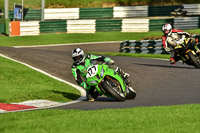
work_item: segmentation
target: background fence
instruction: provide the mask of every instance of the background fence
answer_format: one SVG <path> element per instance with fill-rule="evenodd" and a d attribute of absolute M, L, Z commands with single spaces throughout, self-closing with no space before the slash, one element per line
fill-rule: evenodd
<path fill-rule="evenodd" d="M 190 29 L 196 29 L 200 28 L 200 18 L 198 17 L 183 17 L 185 18 L 165 19 L 115 19 L 89 19 L 69 20 L 53 20 L 39 21 L 38 20 L 39 24 L 40 33 L 55 33 L 59 32 L 76 33 L 90 33 L 101 32 L 112 31 L 131 32 L 140 32 L 157 31 L 161 31 L 162 25 L 168 23 L 172 24 L 174 28 L 181 29 L 181 30 Z M 24 21 L 24 22 L 32 24 L 35 24 L 30 22 L 32 22 L 33 21 Z M 3 27 L 2 24 L 1 27 Z M 26 34 L 29 35 L 31 34 Z"/>
<path fill-rule="evenodd" d="M 31 21 L 29 22 L 20 22 L 20 34 L 21 36 L 30 35 L 39 35 L 40 33 L 40 32 L 39 28 L 40 30 L 39 21 Z"/>
<path fill-rule="evenodd" d="M 127 6 L 119 7 L 99 8 L 59 8 L 45 9 L 44 12 L 44 18 L 45 20 L 54 19 L 64 19 L 68 20 L 73 19 L 104 19 L 123 18 L 147 17 L 166 16 L 172 16 L 172 14 L 171 13 L 182 7 L 182 11 L 186 12 L 186 15 L 190 16 L 193 15 L 199 15 L 200 17 L 200 4 L 183 4 L 185 5 L 167 6 Z M 40 20 L 41 18 L 41 10 L 37 9 L 31 9 L 25 8 L 24 10 L 24 14 L 25 20 Z M 13 19 L 13 11 L 9 11 L 9 16 L 12 21 Z"/>
<path fill-rule="evenodd" d="M 161 28 L 163 25 L 164 24 L 168 23 L 172 25 L 173 25 L 174 19 L 150 19 L 149 26 L 149 30 L 152 31 L 157 31 L 161 30 Z"/>
<path fill-rule="evenodd" d="M 67 23 L 67 32 L 70 33 L 95 33 L 96 31 L 95 24 L 96 20 L 68 20 Z"/>
<path fill-rule="evenodd" d="M 97 19 L 96 22 L 96 31 L 98 32 L 99 31 L 100 32 L 105 31 L 103 32 L 108 31 L 121 31 L 122 24 L 122 20 L 114 20 L 110 19 L 109 21 L 109 19 L 107 20 Z"/>
<path fill-rule="evenodd" d="M 195 29 L 200 28 L 200 17 L 165 18 L 167 19 L 157 19 L 158 17 L 153 18 L 149 19 L 141 19 L 145 17 L 164 16 L 170 16 L 172 12 L 181 7 L 181 6 L 123 6 L 125 7 L 101 8 L 59 8 L 45 9 L 44 13 L 44 17 L 45 21 L 39 22 L 39 29 L 40 33 L 53 33 L 57 32 L 78 33 L 92 33 L 104 31 L 110 31 L 133 32 L 141 32 L 156 31 L 160 31 L 163 24 L 170 23 L 176 28 L 184 30 L 187 29 Z M 25 8 L 24 17 L 24 21 L 39 21 L 41 18 L 41 9 L 29 9 Z M 188 12 L 188 15 L 197 15 L 200 10 L 200 4 L 185 4 L 187 5 L 182 5 L 182 10 Z M 9 18 L 13 21 L 13 11 L 9 11 Z M 1 33 L 7 31 L 7 28 L 2 28 L 6 26 L 1 25 L 1 30 L 0 28 Z M 91 24 L 86 24 L 86 20 L 92 20 Z M 78 21 L 82 19 L 84 21 Z M 195 8 L 195 10 L 192 9 Z"/>
<path fill-rule="evenodd" d="M 4 23 L 0 23 L 0 34 L 1 34 L 5 32 L 5 24 Z"/>
<path fill-rule="evenodd" d="M 184 4 L 183 7 L 183 11 L 187 12 L 186 13 L 186 15 L 191 16 L 196 15 L 200 15 L 200 4 Z"/>
<path fill-rule="evenodd" d="M 123 19 L 122 22 L 122 32 L 148 32 L 149 30 L 149 19 Z"/>
<path fill-rule="evenodd" d="M 79 8 L 55 8 L 51 9 L 45 9 L 44 12 L 44 18 L 45 20 L 58 19 L 79 19 Z"/>
<path fill-rule="evenodd" d="M 114 7 L 113 10 L 113 17 L 116 18 L 124 18 L 139 17 L 147 17 L 148 15 L 148 6 L 129 6 L 125 7 Z"/>
<path fill-rule="evenodd" d="M 51 20 L 47 21 L 40 21 L 40 33 L 50 33 L 63 32 L 67 32 L 67 24 L 66 22 L 68 21 L 64 20 Z"/>
<path fill-rule="evenodd" d="M 80 19 L 100 19 L 113 18 L 113 8 L 80 8 L 80 15 L 79 13 Z"/>
<path fill-rule="evenodd" d="M 186 30 L 187 29 L 198 29 L 199 27 L 199 17 L 186 17 L 182 18 L 175 18 L 174 21 L 174 26 L 173 24 L 174 28 Z"/>

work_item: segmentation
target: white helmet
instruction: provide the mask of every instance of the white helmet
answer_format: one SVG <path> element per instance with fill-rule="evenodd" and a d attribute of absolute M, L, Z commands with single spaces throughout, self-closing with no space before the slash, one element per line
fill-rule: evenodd
<path fill-rule="evenodd" d="M 172 27 L 171 24 L 164 24 L 162 28 L 163 33 L 168 36 L 171 35 L 172 31 Z"/>
<path fill-rule="evenodd" d="M 83 62 L 85 58 L 84 53 L 84 51 L 80 48 L 75 48 L 72 52 L 72 57 L 74 61 L 74 63 L 79 64 Z"/>

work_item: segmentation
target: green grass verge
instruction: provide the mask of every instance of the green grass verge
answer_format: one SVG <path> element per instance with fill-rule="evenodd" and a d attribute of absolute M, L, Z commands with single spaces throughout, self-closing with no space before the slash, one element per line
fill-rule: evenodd
<path fill-rule="evenodd" d="M 0 39 L 0 46 L 24 46 L 37 45 L 56 44 L 74 43 L 91 42 L 95 42 L 110 41 L 114 41 L 133 40 L 138 40 L 147 37 L 152 36 L 161 36 L 162 34 L 162 32 L 158 31 L 154 32 L 140 33 L 131 33 L 113 32 L 98 32 L 94 34 L 68 34 L 64 33 L 60 34 L 45 34 L 38 36 L 25 36 L 11 37 L 1 36 Z"/>
<path fill-rule="evenodd" d="M 182 5 L 180 4 L 185 4 L 189 3 L 190 4 L 194 3 L 199 3 L 199 1 L 197 0 L 175 0 L 171 1 L 159 0 L 75 0 L 77 1 L 71 0 L 46 0 L 45 2 L 45 6 L 46 8 L 50 8 L 54 7 L 61 8 L 65 7 L 70 8 L 76 7 L 80 8 L 97 7 L 105 7 L 122 6 L 141 5 L 172 5 L 176 4 Z M 40 0 L 35 1 L 31 0 L 25 0 L 24 3 L 25 7 L 30 8 L 36 8 L 36 9 L 40 8 L 41 2 Z M 22 0 L 9 0 L 9 5 L 10 7 L 14 5 L 14 3 L 21 3 Z M 0 0 L 0 9 L 3 9 L 4 5 L 4 0 Z"/>
<path fill-rule="evenodd" d="M 147 54 L 133 53 L 111 53 L 107 52 L 109 53 L 101 52 L 87 52 L 85 53 L 92 54 L 104 55 L 117 56 L 124 56 L 135 57 L 150 58 L 165 59 L 169 59 L 170 57 L 170 55 L 164 54 Z"/>
<path fill-rule="evenodd" d="M 162 37 L 163 33 L 160 31 L 149 31 L 151 32 L 139 33 L 132 33 L 112 32 L 98 32 L 94 34 L 69 34 L 65 33 L 59 34 L 45 34 L 37 36 L 23 36 L 13 37 L 1 36 L 0 39 L 0 46 L 25 46 L 38 45 L 57 44 L 75 43 L 92 42 L 96 42 L 111 41 L 115 41 L 134 40 L 139 40 L 147 38 L 160 37 Z M 187 30 L 189 33 L 198 34 L 200 33 L 200 29 L 195 29 L 197 30 Z"/>
<path fill-rule="evenodd" d="M 0 63 L 1 61 L 0 70 L 0 103 L 4 103 L 19 102 L 29 100 L 39 99 L 43 99 L 57 101 L 70 101 L 78 98 L 80 95 L 79 91 L 72 87 L 62 82 L 56 80 L 38 72 L 27 67 L 23 65 L 9 60 L 4 58 L 0 57 Z"/>
<path fill-rule="evenodd" d="M 1 115 L 0 120 L 1 124 L 0 127 L 1 133 L 33 133 L 37 132 L 44 133 L 54 132 L 61 133 L 65 132 L 70 133 L 100 133 L 104 132 L 109 133 L 123 133 L 127 132 L 132 133 L 132 132 L 137 133 L 198 133 L 200 130 L 200 104 L 192 104 L 190 105 L 162 106 L 154 107 L 136 107 L 128 109 L 110 109 L 90 111 L 72 110 L 63 110 L 53 109 L 15 113 L 12 113 Z"/>

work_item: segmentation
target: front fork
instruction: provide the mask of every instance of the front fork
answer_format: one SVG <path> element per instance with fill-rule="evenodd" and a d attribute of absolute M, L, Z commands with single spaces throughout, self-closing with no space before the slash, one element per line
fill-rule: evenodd
<path fill-rule="evenodd" d="M 184 62 L 182 63 L 186 62 L 186 60 L 182 55 L 178 49 L 177 51 L 176 51 L 181 58 L 181 60 Z M 186 57 L 187 55 L 188 54 L 185 55 Z M 189 59 L 187 57 L 185 58 Z"/>

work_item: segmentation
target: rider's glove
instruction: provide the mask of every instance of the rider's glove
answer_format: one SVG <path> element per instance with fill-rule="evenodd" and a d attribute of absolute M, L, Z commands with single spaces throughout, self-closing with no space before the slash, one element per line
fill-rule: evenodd
<path fill-rule="evenodd" d="M 200 53 L 200 49 L 196 48 L 196 53 Z"/>
<path fill-rule="evenodd" d="M 108 65 L 109 63 L 109 61 L 104 62 L 105 65 Z"/>
<path fill-rule="evenodd" d="M 107 65 L 110 64 L 114 64 L 114 61 L 109 58 L 105 59 L 107 60 L 103 60 L 106 62 L 103 63 Z"/>
<path fill-rule="evenodd" d="M 178 45 L 183 44 L 185 42 L 182 40 L 180 40 L 176 42 Z"/>
<path fill-rule="evenodd" d="M 168 52 L 170 52 L 170 48 L 169 47 L 165 47 L 165 50 Z"/>
<path fill-rule="evenodd" d="M 114 60 L 111 60 L 110 63 L 113 64 L 114 64 Z"/>

